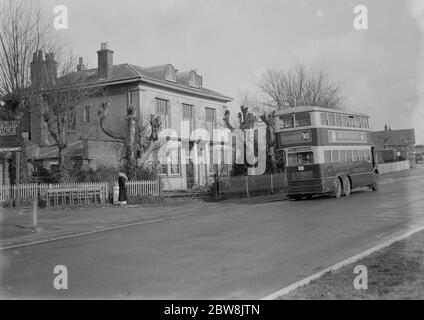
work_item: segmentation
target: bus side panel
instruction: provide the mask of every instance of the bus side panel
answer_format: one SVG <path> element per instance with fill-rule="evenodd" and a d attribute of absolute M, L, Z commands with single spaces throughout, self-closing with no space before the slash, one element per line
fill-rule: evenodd
<path fill-rule="evenodd" d="M 362 161 L 360 162 L 351 162 L 331 164 L 327 164 L 323 165 L 323 172 L 322 177 L 332 181 L 330 182 L 333 183 L 334 178 L 338 176 L 344 176 L 342 175 L 350 176 L 352 184 L 352 188 L 367 186 L 371 184 L 371 173 L 373 168 L 372 164 L 367 161 Z"/>

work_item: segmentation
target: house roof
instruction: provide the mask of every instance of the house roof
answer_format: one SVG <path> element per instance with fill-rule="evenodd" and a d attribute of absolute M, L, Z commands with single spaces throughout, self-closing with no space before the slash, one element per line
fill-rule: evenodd
<path fill-rule="evenodd" d="M 98 68 L 96 68 L 74 72 L 64 77 L 82 77 L 85 84 L 90 85 L 106 85 L 139 81 L 161 86 L 173 90 L 182 91 L 188 93 L 213 99 L 224 102 L 229 102 L 233 100 L 232 98 L 201 86 L 197 87 L 191 87 L 188 83 L 188 78 L 191 72 L 177 72 L 176 81 L 174 82 L 166 79 L 166 71 L 169 64 L 149 67 L 142 67 L 125 63 L 123 64 L 113 65 L 111 76 L 107 78 L 98 78 Z"/>
<path fill-rule="evenodd" d="M 396 130 L 380 131 L 372 132 L 372 139 L 375 144 L 377 149 L 383 149 L 388 146 L 400 146 L 404 145 L 411 144 L 415 145 L 415 129 L 402 129 L 400 130 Z"/>

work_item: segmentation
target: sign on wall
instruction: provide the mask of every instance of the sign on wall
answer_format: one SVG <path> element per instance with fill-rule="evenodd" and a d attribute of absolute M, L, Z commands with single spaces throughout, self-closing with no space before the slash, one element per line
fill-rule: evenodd
<path fill-rule="evenodd" d="M 17 120 L 10 121 L 0 121 L 0 151 L 12 151 L 20 148 L 21 144 L 21 121 Z"/>

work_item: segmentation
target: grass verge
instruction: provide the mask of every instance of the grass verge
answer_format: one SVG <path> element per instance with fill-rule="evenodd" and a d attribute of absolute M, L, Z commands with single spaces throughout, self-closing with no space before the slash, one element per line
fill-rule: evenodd
<path fill-rule="evenodd" d="M 404 240 L 400 241 L 353 264 L 342 268 L 334 272 L 329 272 L 319 279 L 313 281 L 306 286 L 297 289 L 284 296 L 279 298 L 283 300 L 292 299 L 310 299 L 317 300 L 328 299 L 332 300 L 345 299 L 363 299 L 367 300 L 384 299 L 392 300 L 403 299 L 424 299 L 424 230 Z M 367 267 L 368 288 L 359 290 L 354 288 L 354 280 L 359 274 L 354 274 L 354 268 L 359 265 Z"/>

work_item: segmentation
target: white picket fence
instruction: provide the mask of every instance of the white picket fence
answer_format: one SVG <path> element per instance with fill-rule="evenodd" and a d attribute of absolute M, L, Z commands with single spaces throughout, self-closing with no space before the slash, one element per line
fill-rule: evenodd
<path fill-rule="evenodd" d="M 0 185 L 0 203 L 16 200 L 17 198 L 22 199 L 33 199 L 39 196 L 43 196 L 56 190 L 60 193 L 60 190 L 78 190 L 83 194 L 86 190 L 88 193 L 94 189 L 100 190 L 102 199 L 109 199 L 109 194 L 113 189 L 113 185 L 108 182 L 98 182 L 96 183 L 73 183 L 51 184 L 20 184 L 19 186 L 13 185 Z M 144 195 L 149 196 L 159 196 L 160 192 L 160 182 L 156 180 L 147 181 L 128 181 L 126 185 L 127 187 L 127 194 L 130 196 Z"/>
<path fill-rule="evenodd" d="M 147 180 L 143 181 L 127 181 L 126 186 L 127 191 L 127 195 L 132 196 L 142 195 L 151 196 L 159 196 L 160 194 L 160 184 L 159 180 Z"/>

